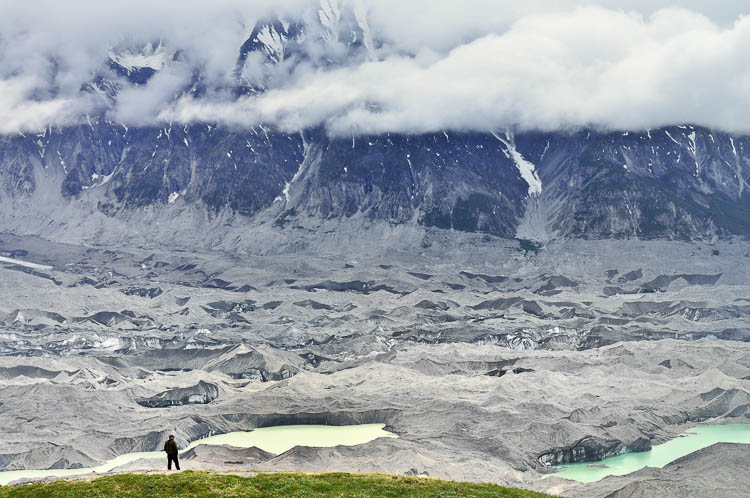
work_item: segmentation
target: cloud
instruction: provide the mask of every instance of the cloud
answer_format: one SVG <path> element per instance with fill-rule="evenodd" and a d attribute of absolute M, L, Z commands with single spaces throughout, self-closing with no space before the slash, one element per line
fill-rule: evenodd
<path fill-rule="evenodd" d="M 679 9 L 660 10 L 645 20 L 641 15 L 596 8 L 584 8 L 571 12 L 523 17 L 503 34 L 490 34 L 459 46 L 438 59 L 398 56 L 327 71 L 304 71 L 293 74 L 287 87 L 230 103 L 208 103 L 184 99 L 162 115 L 181 120 L 200 120 L 203 116 L 237 125 L 252 125 L 259 120 L 275 124 L 289 131 L 324 123 L 333 134 L 436 131 L 441 129 L 484 130 L 513 126 L 546 130 L 587 126 L 622 129 L 636 129 L 688 122 L 732 130 L 747 131 L 749 127 L 746 117 L 750 111 L 750 68 L 742 62 L 750 46 L 750 18 L 744 18 L 729 28 L 720 28 L 703 16 Z"/>
<path fill-rule="evenodd" d="M 265 85 L 265 92 L 237 98 L 228 90 L 235 82 L 237 57 L 255 22 L 271 14 L 269 2 L 221 1 L 210 9 L 205 2 L 166 2 L 138 0 L 129 3 L 69 2 L 42 1 L 41 6 L 0 6 L 0 133 L 31 130 L 51 124 L 68 123 L 87 112 L 96 113 L 101 102 L 80 97 L 80 86 L 105 68 L 107 48 L 125 39 L 162 40 L 183 55 L 142 86 L 123 86 L 116 105 L 107 112 L 110 118 L 130 124 L 207 121 L 242 127 L 264 123 L 290 132 L 323 124 L 332 135 L 395 132 L 417 133 L 444 130 L 488 130 L 511 126 L 547 130 L 584 127 L 639 129 L 686 122 L 737 132 L 750 132 L 750 71 L 745 58 L 750 49 L 750 17 L 741 17 L 745 3 L 729 0 L 719 7 L 695 0 L 681 2 L 686 8 L 664 8 L 667 2 L 531 0 L 523 3 L 503 0 L 413 0 L 342 0 L 337 3 L 354 13 L 348 19 L 342 14 L 342 23 L 365 18 L 377 46 L 366 54 L 343 51 L 343 42 L 309 43 L 305 52 L 278 65 L 263 67 L 256 57 L 248 59 L 244 75 Z M 272 5 L 277 15 L 317 20 L 319 1 L 289 0 Z M 180 95 L 198 67 L 206 90 L 199 98 Z M 308 38 L 325 38 L 324 33 L 310 28 Z"/>
<path fill-rule="evenodd" d="M 71 101 L 64 99 L 54 99 L 34 100 L 32 94 L 38 87 L 38 81 L 31 77 L 15 77 L 0 81 L 0 134 L 16 133 L 22 130 L 41 130 L 50 125 L 64 125 L 66 117 L 71 115 L 70 109 L 72 105 Z"/>
<path fill-rule="evenodd" d="M 192 72 L 185 64 L 173 64 L 156 73 L 149 81 L 147 85 L 127 86 L 119 93 L 117 106 L 110 111 L 110 119 L 132 125 L 147 125 L 155 122 L 158 118 L 159 109 L 184 87 L 185 83 L 191 78 Z"/>

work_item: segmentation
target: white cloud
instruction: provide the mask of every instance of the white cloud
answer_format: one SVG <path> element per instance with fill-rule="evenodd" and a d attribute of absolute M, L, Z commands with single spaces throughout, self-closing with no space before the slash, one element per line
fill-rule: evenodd
<path fill-rule="evenodd" d="M 745 61 L 750 49 L 750 17 L 740 17 L 746 2 L 728 0 L 718 7 L 711 2 L 683 1 L 684 8 L 663 8 L 668 2 L 638 0 L 589 2 L 556 0 L 533 0 L 523 3 L 507 0 L 398 0 L 340 0 L 364 9 L 374 36 L 384 41 L 374 61 L 359 56 L 335 66 L 317 66 L 307 61 L 289 61 L 265 74 L 268 92 L 235 100 L 227 90 L 232 85 L 238 51 L 256 20 L 269 14 L 269 2 L 224 0 L 210 6 L 204 2 L 168 2 L 136 0 L 127 4 L 89 1 L 56 2 L 42 0 L 40 4 L 0 6 L 0 91 L 0 134 L 68 122 L 93 106 L 79 95 L 80 85 L 103 67 L 108 46 L 123 39 L 160 40 L 182 51 L 181 62 L 170 65 L 146 85 L 124 89 L 109 116 L 125 123 L 144 124 L 157 120 L 218 122 L 244 127 L 263 122 L 290 131 L 323 123 L 331 133 L 427 132 L 445 129 L 484 130 L 509 126 L 549 129 L 589 126 L 630 130 L 686 122 L 734 131 L 750 132 L 750 68 Z M 176 97 L 191 78 L 194 67 L 201 67 L 208 93 L 199 100 Z M 310 18 L 315 16 L 314 0 L 289 0 L 272 4 L 275 10 Z M 341 56 L 330 46 L 327 53 L 310 51 L 309 59 Z M 256 63 L 246 70 L 256 76 L 261 73 Z"/>
<path fill-rule="evenodd" d="M 0 134 L 7 134 L 25 130 L 41 130 L 52 124 L 57 125 L 65 124 L 65 117 L 69 115 L 68 111 L 73 103 L 67 99 L 49 99 L 39 100 L 33 99 L 33 91 L 38 88 L 38 82 L 32 77 L 16 77 L 4 80 L 0 79 Z"/>
<path fill-rule="evenodd" d="M 183 64 L 172 64 L 154 75 L 146 85 L 134 86 L 127 86 L 119 93 L 117 106 L 110 113 L 110 118 L 118 122 L 122 122 L 134 125 L 145 125 L 155 122 L 158 116 L 159 110 L 177 94 L 179 93 L 191 76 L 190 68 Z"/>
<path fill-rule="evenodd" d="M 462 45 L 437 60 L 392 56 L 384 60 L 326 71 L 295 73 L 287 87 L 232 103 L 197 103 L 186 98 L 165 115 L 180 120 L 199 120 L 203 118 L 249 126 L 260 120 L 291 130 L 324 122 L 333 133 L 425 132 L 446 129 L 484 130 L 509 126 L 548 129 L 588 126 L 629 129 L 688 122 L 746 132 L 750 127 L 746 117 L 750 111 L 750 68 L 742 62 L 750 47 L 750 18 L 744 18 L 729 28 L 722 29 L 701 15 L 678 9 L 660 10 L 646 20 L 638 14 L 586 7 L 572 12 L 524 17 L 503 34 L 491 34 Z"/>

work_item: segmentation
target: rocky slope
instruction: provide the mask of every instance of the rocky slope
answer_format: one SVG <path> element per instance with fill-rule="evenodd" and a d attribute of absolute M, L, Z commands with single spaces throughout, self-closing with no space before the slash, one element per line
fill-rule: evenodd
<path fill-rule="evenodd" d="M 436 135 L 330 138 L 316 130 L 290 135 L 259 129 L 242 132 L 202 125 L 171 128 L 124 128 L 111 122 L 45 132 L 37 136 L 0 138 L 0 176 L 3 208 L 0 222 L 5 229 L 40 236 L 76 226 L 92 241 L 112 240 L 121 232 L 122 222 L 131 229 L 142 221 L 161 226 L 162 239 L 174 230 L 187 246 L 190 237 L 184 231 L 209 227 L 228 217 L 233 225 L 317 226 L 326 221 L 362 219 L 369 223 L 439 228 L 544 241 L 557 237 L 710 240 L 715 237 L 748 236 L 749 203 L 745 186 L 750 156 L 748 139 L 691 127 L 675 127 L 634 134 L 581 132 L 571 135 L 518 134 L 514 138 L 517 145 L 493 135 L 450 133 Z M 522 176 L 529 163 L 535 168 L 531 186 Z M 231 243 L 233 238 L 227 229 L 216 234 Z"/>
<path fill-rule="evenodd" d="M 361 219 L 368 224 L 439 228 L 545 242 L 556 237 L 597 239 L 616 238 L 700 240 L 750 235 L 750 199 L 746 192 L 750 154 L 750 138 L 687 125 L 632 132 L 589 130 L 549 133 L 507 129 L 468 134 L 447 130 L 431 134 L 331 135 L 321 126 L 302 126 L 294 134 L 263 123 L 246 130 L 206 122 L 187 125 L 153 120 L 151 125 L 129 126 L 112 121 L 107 112 L 125 90 L 149 84 L 154 75 L 173 64 L 189 64 L 189 57 L 166 42 L 131 43 L 110 47 L 107 64 L 80 90 L 102 98 L 100 113 L 80 117 L 81 124 L 0 138 L 0 230 L 59 238 L 72 230 L 70 241 L 115 242 L 127 231 L 125 240 L 146 239 L 193 247 L 208 241 L 190 236 L 189 230 L 213 230 L 212 242 L 258 250 L 217 225 L 318 228 L 325 222 Z M 239 98 L 279 88 L 290 68 L 301 64 L 333 70 L 345 61 L 376 60 L 382 40 L 373 39 L 366 17 L 353 4 L 345 8 L 337 2 L 323 1 L 319 9 L 295 19 L 269 18 L 257 22 L 237 51 L 232 93 Z M 173 98 L 200 97 L 208 91 L 200 67 L 194 67 L 195 79 Z"/>
<path fill-rule="evenodd" d="M 436 229 L 422 255 L 383 248 L 347 257 L 289 253 L 270 256 L 241 256 L 216 253 L 80 247 L 9 235 L 2 236 L 0 327 L 0 420 L 13 430 L 3 439 L 2 469 L 84 466 L 128 452 L 158 449 L 167 433 L 175 433 L 183 443 L 211 434 L 289 423 L 384 423 L 401 437 L 350 448 L 294 449 L 282 455 L 242 455 L 222 447 L 190 456 L 194 467 L 375 471 L 431 475 L 454 479 L 489 480 L 571 495 L 604 496 L 599 487 L 546 478 L 552 462 L 594 459 L 663 442 L 697 423 L 746 422 L 750 412 L 746 285 L 748 244 L 739 242 L 700 243 L 609 241 L 554 242 L 534 251 L 517 243 L 470 233 L 441 239 L 445 232 Z"/>

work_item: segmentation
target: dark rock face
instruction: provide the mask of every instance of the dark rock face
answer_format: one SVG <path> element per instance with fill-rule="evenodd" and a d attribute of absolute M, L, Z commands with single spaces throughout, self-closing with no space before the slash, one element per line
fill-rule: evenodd
<path fill-rule="evenodd" d="M 523 373 L 534 372 L 534 370 L 526 368 L 521 367 L 513 369 L 495 369 L 488 372 L 485 375 L 492 377 L 502 377 L 510 371 L 517 375 Z"/>
<path fill-rule="evenodd" d="M 157 287 L 153 288 L 143 288 L 127 289 L 120 291 L 127 295 L 135 295 L 141 297 L 153 299 L 163 294 L 163 289 Z"/>
<path fill-rule="evenodd" d="M 428 310 L 433 310 L 446 311 L 451 307 L 447 303 L 443 302 L 434 302 L 427 300 L 423 300 L 415 305 L 416 308 Z"/>
<path fill-rule="evenodd" d="M 634 452 L 647 451 L 651 449 L 651 445 L 649 440 L 645 438 L 640 438 L 629 445 L 625 445 L 621 440 L 606 440 L 596 437 L 589 436 L 578 441 L 569 447 L 557 448 L 549 451 L 538 456 L 538 461 L 545 466 L 592 461 L 596 461 L 625 452 Z"/>
<path fill-rule="evenodd" d="M 463 271 L 460 274 L 460 275 L 471 280 L 477 279 L 485 282 L 488 284 L 501 283 L 507 280 L 507 277 L 501 276 L 494 276 L 479 274 L 475 274 Z"/>
<path fill-rule="evenodd" d="M 162 408 L 174 406 L 180 406 L 188 404 L 208 404 L 218 398 L 219 394 L 218 387 L 214 384 L 201 381 L 196 385 L 188 388 L 182 388 L 165 391 L 149 398 L 144 398 L 137 400 L 137 404 L 150 408 Z"/>
<path fill-rule="evenodd" d="M 490 134 L 395 135 L 333 140 L 315 130 L 292 136 L 259 128 L 242 132 L 204 125 L 169 128 L 128 128 L 105 122 L 44 132 L 43 136 L 0 137 L 0 190 L 10 199 L 25 199 L 41 187 L 58 189 L 63 199 L 38 208 L 41 215 L 53 215 L 60 207 L 79 198 L 95 200 L 95 209 L 109 216 L 124 218 L 131 210 L 149 207 L 159 209 L 176 202 L 181 209 L 194 205 L 213 212 L 228 210 L 251 219 L 275 205 L 276 225 L 284 227 L 305 218 L 338 219 L 364 213 L 368 220 L 400 224 L 417 222 L 421 226 L 514 237 L 529 201 L 528 188 L 502 143 Z M 640 134 L 517 134 L 517 149 L 536 166 L 544 187 L 533 202 L 555 204 L 555 212 L 546 214 L 546 228 L 561 236 L 592 238 L 650 238 L 689 239 L 750 234 L 750 201 L 744 186 L 743 167 L 748 167 L 748 140 L 693 127 L 676 127 Z M 639 278 L 636 271 L 619 278 L 619 285 Z"/>
<path fill-rule="evenodd" d="M 319 170 L 311 182 L 303 205 L 297 211 L 314 214 L 322 217 L 351 216 L 360 211 L 372 219 L 403 223 L 416 217 L 421 225 L 439 228 L 488 233 L 510 237 L 515 233 L 516 220 L 523 212 L 523 201 L 527 187 L 497 140 L 490 135 L 468 134 L 410 136 L 358 137 L 352 141 L 336 140 L 328 143 L 321 157 Z"/>
<path fill-rule="evenodd" d="M 537 164 L 543 184 L 547 186 L 541 197 L 559 201 L 550 223 L 560 234 L 588 238 L 659 238 L 682 239 L 709 237 L 713 234 L 748 234 L 747 211 L 749 207 L 743 168 L 747 166 L 749 141 L 747 137 L 735 137 L 692 126 L 679 126 L 637 133 L 600 134 L 584 131 L 571 135 L 557 134 L 544 137 L 540 135 L 516 136 L 518 147 L 531 162 Z"/>
<path fill-rule="evenodd" d="M 111 121 L 103 114 L 89 116 L 84 124 L 30 134 L 0 136 L 0 199 L 22 200 L 44 191 L 45 203 L 31 203 L 38 219 L 57 221 L 69 204 L 87 200 L 86 209 L 132 223 L 133 212 L 158 212 L 171 205 L 168 218 L 193 207 L 205 217 L 221 213 L 239 214 L 251 225 L 264 221 L 291 228 L 310 220 L 341 220 L 361 214 L 366 221 L 396 225 L 405 224 L 513 238 L 519 236 L 524 216 L 533 213 L 544 236 L 524 234 L 522 238 L 571 237 L 575 238 L 706 239 L 736 235 L 750 237 L 750 198 L 745 170 L 750 166 L 750 138 L 691 126 L 675 126 L 641 132 L 609 133 L 586 130 L 552 133 L 507 131 L 506 140 L 496 133 L 439 131 L 435 133 L 332 137 L 318 127 L 287 134 L 262 123 L 249 129 L 229 128 L 210 123 L 129 127 Z M 303 63 L 318 68 L 333 68 L 345 60 L 366 60 L 382 41 L 370 39 L 369 28 L 347 8 L 335 22 L 323 22 L 324 11 L 310 19 L 262 19 L 256 23 L 248 39 L 236 48 L 236 79 L 229 91 L 238 96 L 262 93 L 277 86 L 290 65 Z M 103 91 L 113 103 L 125 85 L 148 85 L 157 68 L 128 66 L 112 54 L 108 64 L 81 92 Z M 517 152 L 535 166 L 542 190 L 529 189 L 511 152 Z M 181 93 L 199 98 L 205 91 L 200 68 L 195 68 L 194 82 Z M 166 47 L 150 45 L 117 48 L 153 53 Z M 523 251 L 534 251 L 537 247 L 531 240 L 522 240 Z M 0 231 L 13 215 L 0 212 Z M 181 58 L 181 54 L 165 52 L 165 62 Z M 337 40 L 337 51 L 326 50 L 329 40 Z M 221 288 L 221 281 L 207 284 Z"/>
<path fill-rule="evenodd" d="M 334 309 L 332 306 L 309 299 L 293 303 L 297 306 L 305 308 L 309 308 L 315 310 L 327 310 L 329 311 Z"/>

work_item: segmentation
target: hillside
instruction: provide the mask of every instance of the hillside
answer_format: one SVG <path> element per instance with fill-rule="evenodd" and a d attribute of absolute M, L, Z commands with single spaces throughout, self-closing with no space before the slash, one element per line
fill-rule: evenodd
<path fill-rule="evenodd" d="M 0 498 L 65 496 L 66 498 L 93 497 L 101 498 L 110 497 L 126 498 L 131 497 L 245 497 L 335 497 L 344 496 L 371 497 L 465 497 L 475 497 L 542 498 L 548 496 L 540 493 L 503 487 L 491 484 L 462 483 L 423 478 L 393 476 L 377 474 L 357 474 L 335 473 L 326 474 L 262 473 L 252 477 L 187 471 L 179 474 L 144 475 L 126 474 L 104 477 L 90 481 L 67 482 L 62 481 L 40 484 L 0 487 Z"/>

